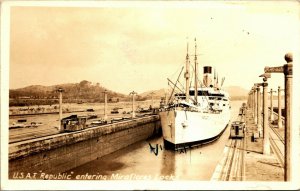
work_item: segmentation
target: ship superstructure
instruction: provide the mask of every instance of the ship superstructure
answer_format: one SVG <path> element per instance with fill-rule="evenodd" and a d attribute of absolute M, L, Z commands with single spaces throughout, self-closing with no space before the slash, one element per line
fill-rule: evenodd
<path fill-rule="evenodd" d="M 160 111 L 159 115 L 160 115 L 165 146 L 173 146 L 176 148 L 187 145 L 191 146 L 208 142 L 215 140 L 222 134 L 230 120 L 230 105 L 229 94 L 221 88 L 224 82 L 225 78 L 223 78 L 220 86 L 219 87 L 218 77 L 214 71 L 214 79 L 212 79 L 212 66 L 203 66 L 203 80 L 199 81 L 197 56 L 196 51 L 197 49 L 196 38 L 195 43 L 194 66 L 191 66 L 189 53 L 187 47 L 187 51 L 184 77 L 185 79 L 185 89 L 178 88 L 179 78 L 183 70 L 183 67 L 176 82 L 172 83 L 173 86 L 166 104 Z M 191 68 L 193 68 L 193 73 L 191 72 Z M 190 79 L 192 75 L 194 78 Z M 192 87 L 192 81 L 194 84 Z"/>

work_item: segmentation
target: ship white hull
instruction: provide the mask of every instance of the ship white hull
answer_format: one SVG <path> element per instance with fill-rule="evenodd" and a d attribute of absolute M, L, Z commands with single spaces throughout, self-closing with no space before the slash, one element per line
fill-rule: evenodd
<path fill-rule="evenodd" d="M 191 111 L 178 110 L 173 109 L 168 111 L 161 111 L 160 114 L 163 135 L 163 139 L 175 145 L 186 144 L 192 144 L 196 142 L 204 142 L 212 139 L 219 136 L 225 129 L 230 119 L 230 111 L 225 111 L 218 113 L 205 113 L 201 112 Z"/>

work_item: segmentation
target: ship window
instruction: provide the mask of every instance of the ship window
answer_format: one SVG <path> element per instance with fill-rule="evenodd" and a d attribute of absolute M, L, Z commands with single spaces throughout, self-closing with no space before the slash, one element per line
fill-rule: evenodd
<path fill-rule="evenodd" d="M 178 97 L 185 98 L 185 94 L 183 93 L 176 93 L 175 96 Z"/>
<path fill-rule="evenodd" d="M 209 95 L 208 91 L 198 90 L 198 96 L 208 96 Z M 195 90 L 190 90 L 189 93 L 192 97 L 193 96 L 195 95 Z"/>
<path fill-rule="evenodd" d="M 222 105 L 225 106 L 225 104 Z"/>
<path fill-rule="evenodd" d="M 215 94 L 213 93 L 209 95 L 219 97 L 224 97 L 224 94 Z"/>
<path fill-rule="evenodd" d="M 218 100 L 222 100 L 221 96 L 220 98 L 219 96 Z"/>
<path fill-rule="evenodd" d="M 208 104 L 211 106 L 212 106 L 215 104 L 213 103 Z"/>

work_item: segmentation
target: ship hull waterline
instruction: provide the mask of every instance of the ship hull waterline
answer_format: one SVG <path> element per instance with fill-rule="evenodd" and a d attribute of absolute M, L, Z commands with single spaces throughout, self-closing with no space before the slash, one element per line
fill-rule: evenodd
<path fill-rule="evenodd" d="M 161 120 L 162 130 L 165 149 L 176 150 L 183 148 L 188 148 L 198 146 L 205 144 L 211 143 L 217 140 L 223 133 L 226 129 L 229 123 L 230 119 L 230 115 L 228 115 L 228 112 L 214 113 L 210 113 L 192 112 L 180 110 L 176 110 L 172 109 L 174 110 L 163 111 L 159 113 Z"/>

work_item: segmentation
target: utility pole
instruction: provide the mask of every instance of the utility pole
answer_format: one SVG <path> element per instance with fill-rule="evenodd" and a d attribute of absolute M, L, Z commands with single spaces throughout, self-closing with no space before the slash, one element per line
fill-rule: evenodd
<path fill-rule="evenodd" d="M 57 92 L 59 92 L 59 124 L 60 122 L 59 127 L 59 132 L 63 132 L 64 131 L 62 127 L 62 123 L 61 125 L 62 121 L 62 92 L 63 92 L 65 91 L 61 88 L 57 89 Z"/>
<path fill-rule="evenodd" d="M 254 123 L 257 124 L 257 93 L 256 86 L 253 86 L 252 90 L 253 89 L 254 103 Z"/>
<path fill-rule="evenodd" d="M 251 97 L 251 103 L 252 113 L 252 117 L 254 117 L 254 92 L 253 87 L 250 92 L 251 94 L 250 93 Z"/>
<path fill-rule="evenodd" d="M 271 110 L 270 117 L 271 123 L 274 119 L 273 112 L 273 92 L 275 93 L 277 92 L 271 89 L 270 90 L 269 94 L 270 92 L 270 108 Z"/>
<path fill-rule="evenodd" d="M 248 108 L 251 109 L 251 89 L 248 94 Z"/>
<path fill-rule="evenodd" d="M 260 86 L 262 86 L 262 83 L 255 83 L 256 88 L 257 102 L 257 108 L 256 106 L 257 112 L 256 111 L 257 117 L 257 127 L 259 135 L 259 137 L 262 137 L 263 136 L 262 132 L 261 119 L 261 99 Z"/>
<path fill-rule="evenodd" d="M 134 100 L 135 102 L 134 98 L 137 93 L 133 91 L 132 92 L 131 91 L 129 95 L 132 95 L 132 118 L 136 117 L 135 116 L 134 105 Z"/>
<path fill-rule="evenodd" d="M 285 59 L 287 63 L 283 67 L 284 69 L 285 83 L 285 171 L 285 181 L 291 181 L 292 179 L 292 167 L 291 163 L 292 155 L 292 147 L 293 149 L 292 140 L 292 120 L 291 116 L 292 106 L 292 92 L 293 66 L 293 58 L 292 54 L 285 54 Z"/>
<path fill-rule="evenodd" d="M 104 92 L 104 120 L 107 120 L 108 116 L 107 118 L 107 90 L 104 90 L 103 94 Z"/>
<path fill-rule="evenodd" d="M 258 77 L 263 77 L 263 84 L 262 82 L 263 88 L 263 154 L 266 155 L 270 155 L 270 146 L 269 133 L 269 129 L 268 124 L 269 126 L 268 119 L 268 103 L 267 105 L 268 99 L 267 91 L 268 87 L 267 78 L 270 78 L 270 74 L 268 73 L 266 73 L 261 75 Z"/>
<path fill-rule="evenodd" d="M 281 91 L 285 89 L 281 89 L 279 85 L 278 87 L 278 128 L 281 129 L 282 127 L 282 122 L 281 115 L 282 117 L 281 106 Z"/>
<path fill-rule="evenodd" d="M 292 163 L 291 165 L 292 159 L 291 161 L 293 152 L 292 130 L 292 121 L 291 117 L 292 105 L 292 90 L 293 68 L 293 56 L 291 53 L 287 53 L 284 58 L 287 63 L 282 66 L 276 67 L 265 67 L 264 71 L 266 72 L 264 73 L 284 73 L 285 97 L 285 147 L 285 151 L 284 155 L 285 159 L 284 170 L 284 180 L 287 181 L 291 181 L 293 177 L 292 176 Z"/>

